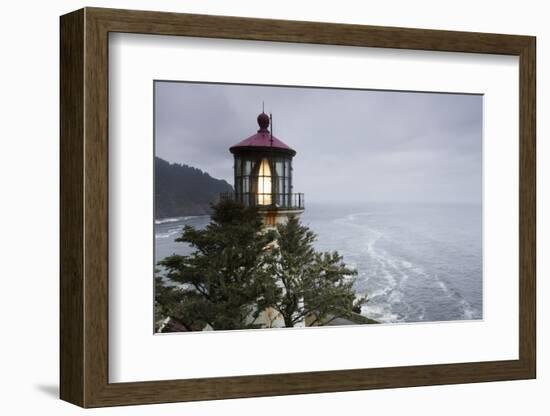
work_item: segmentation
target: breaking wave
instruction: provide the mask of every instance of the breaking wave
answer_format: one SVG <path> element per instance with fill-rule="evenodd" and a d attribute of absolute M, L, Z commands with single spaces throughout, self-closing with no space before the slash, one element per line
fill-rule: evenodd
<path fill-rule="evenodd" d="M 187 217 L 183 217 L 167 218 L 155 219 L 155 224 L 158 225 L 162 224 L 178 222 L 186 220 L 193 217 Z"/>

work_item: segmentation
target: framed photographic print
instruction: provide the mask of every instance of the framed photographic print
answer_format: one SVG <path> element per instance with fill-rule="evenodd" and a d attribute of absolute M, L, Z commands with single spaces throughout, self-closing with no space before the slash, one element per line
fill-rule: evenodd
<path fill-rule="evenodd" d="M 525 379 L 536 376 L 535 292 L 535 37 L 88 8 L 61 16 L 61 399 L 89 407 Z"/>

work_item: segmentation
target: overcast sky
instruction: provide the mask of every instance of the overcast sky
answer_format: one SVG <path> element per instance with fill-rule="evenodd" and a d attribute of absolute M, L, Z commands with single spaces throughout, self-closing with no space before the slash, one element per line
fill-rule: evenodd
<path fill-rule="evenodd" d="M 332 201 L 352 202 L 373 201 L 481 203 L 482 167 L 482 96 L 471 95 L 305 88 L 166 82 L 155 82 L 155 137 L 156 155 L 166 160 L 197 167 L 215 177 L 224 179 L 233 185 L 233 158 L 228 148 L 259 130 L 256 119 L 265 101 L 265 111 L 273 113 L 274 135 L 297 151 L 294 161 L 294 192 L 305 192 L 308 203 Z"/>

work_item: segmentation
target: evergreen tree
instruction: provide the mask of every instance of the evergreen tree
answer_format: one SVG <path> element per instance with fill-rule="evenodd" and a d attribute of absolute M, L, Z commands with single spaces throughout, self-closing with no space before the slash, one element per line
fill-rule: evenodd
<path fill-rule="evenodd" d="M 170 315 L 169 307 L 173 304 L 173 300 L 169 298 L 174 293 L 170 287 L 163 285 L 162 277 L 158 275 L 158 270 L 155 270 L 155 292 L 154 315 L 154 320 L 155 332 L 159 331 L 161 326 L 164 319 Z"/>
<path fill-rule="evenodd" d="M 344 264 L 342 256 L 335 252 L 328 252 L 322 253 L 316 252 L 313 246 L 316 236 L 308 227 L 301 225 L 296 217 L 292 217 L 285 223 L 277 226 L 278 234 L 277 243 L 270 252 L 269 273 L 272 279 L 271 294 L 263 298 L 283 316 L 286 327 L 292 327 L 302 320 L 306 320 L 308 325 L 325 325 L 337 318 L 348 318 L 359 310 L 361 305 L 367 301 L 365 297 L 357 299 L 353 287 L 357 272 Z"/>
<path fill-rule="evenodd" d="M 177 241 L 187 243 L 195 250 L 188 256 L 174 255 L 165 258 L 158 263 L 165 269 L 165 278 L 172 287 L 157 281 L 162 287 L 158 292 L 157 302 L 162 305 L 163 313 L 173 317 L 189 328 L 203 329 L 207 324 L 216 330 L 242 329 L 256 327 L 252 322 L 260 313 L 267 287 L 271 287 L 265 265 L 266 248 L 274 240 L 274 232 L 264 232 L 261 219 L 256 209 L 230 201 L 224 201 L 212 206 L 213 212 L 209 225 L 201 230 L 186 226 Z"/>

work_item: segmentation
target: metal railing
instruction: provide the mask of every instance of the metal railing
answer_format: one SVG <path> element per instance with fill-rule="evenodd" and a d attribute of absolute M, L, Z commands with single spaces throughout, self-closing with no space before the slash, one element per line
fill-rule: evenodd
<path fill-rule="evenodd" d="M 305 209 L 305 198 L 303 193 L 243 193 L 228 192 L 220 194 L 220 200 L 230 200 L 239 202 L 246 206 L 253 206 L 269 208 L 277 208 L 289 210 L 301 210 Z"/>

